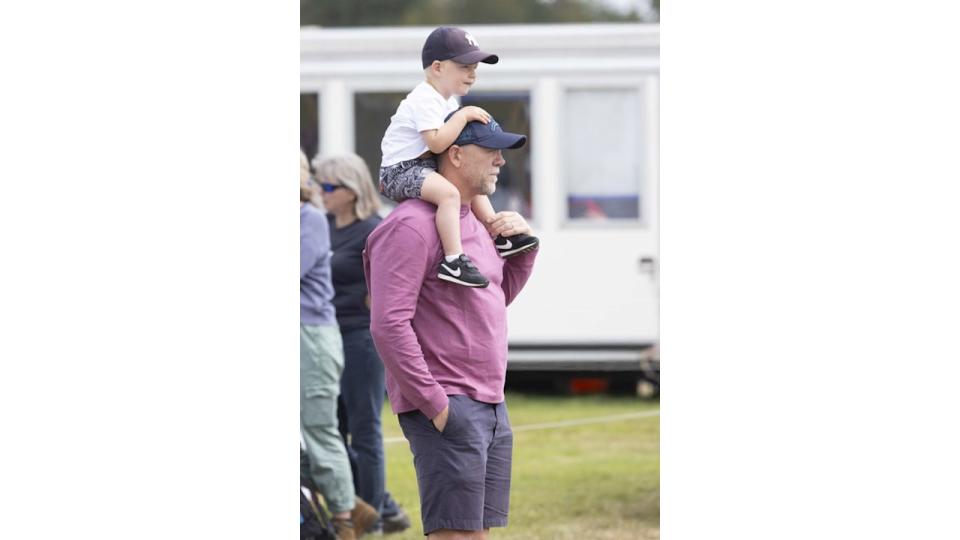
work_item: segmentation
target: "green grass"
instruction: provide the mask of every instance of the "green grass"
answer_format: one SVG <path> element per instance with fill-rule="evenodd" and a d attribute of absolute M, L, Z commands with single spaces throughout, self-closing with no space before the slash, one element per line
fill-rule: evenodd
<path fill-rule="evenodd" d="M 509 527 L 492 529 L 490 538 L 541 540 L 553 539 L 659 539 L 659 415 L 595 424 L 515 432 Z M 659 409 L 659 402 L 630 397 L 588 396 L 569 397 L 537 396 L 509 393 L 506 399 L 513 428 L 531 424 L 597 417 Z M 387 488 L 411 516 L 413 527 L 403 533 L 386 536 L 392 540 L 423 540 L 418 493 L 409 445 L 405 442 L 386 444 Z M 386 404 L 383 416 L 384 438 L 403 437 L 397 419 Z"/>

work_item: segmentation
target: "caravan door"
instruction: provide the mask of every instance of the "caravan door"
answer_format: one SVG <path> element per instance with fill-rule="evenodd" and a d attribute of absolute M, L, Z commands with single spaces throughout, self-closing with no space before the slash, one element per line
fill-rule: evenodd
<path fill-rule="evenodd" d="M 658 193 L 657 77 L 651 76 L 632 82 L 593 86 L 544 81 L 533 91 L 531 129 L 533 200 L 532 224 L 543 242 L 533 277 L 509 310 L 510 348 L 538 346 L 644 346 L 658 342 Z"/>

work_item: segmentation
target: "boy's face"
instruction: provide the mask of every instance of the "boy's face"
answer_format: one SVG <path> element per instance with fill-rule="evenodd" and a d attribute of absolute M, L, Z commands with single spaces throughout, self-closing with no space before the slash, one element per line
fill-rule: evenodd
<path fill-rule="evenodd" d="M 446 60 L 438 62 L 438 81 L 444 92 L 451 95 L 462 96 L 467 94 L 472 86 L 476 81 L 477 77 L 476 73 L 478 64 L 460 64 L 451 60 Z"/>

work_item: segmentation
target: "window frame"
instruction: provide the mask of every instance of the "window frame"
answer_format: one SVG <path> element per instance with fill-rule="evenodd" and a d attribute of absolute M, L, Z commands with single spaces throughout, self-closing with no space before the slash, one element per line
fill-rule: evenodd
<path fill-rule="evenodd" d="M 637 108 L 639 112 L 636 151 L 640 162 L 638 185 L 637 218 L 609 218 L 598 220 L 570 217 L 570 190 L 565 172 L 563 178 L 558 183 L 559 227 L 566 230 L 617 229 L 649 229 L 652 225 L 650 204 L 651 190 L 650 183 L 656 181 L 657 175 L 650 170 L 650 163 L 653 158 L 650 148 L 651 137 L 656 135 L 656 126 L 651 123 L 655 120 L 650 117 L 650 92 L 648 79 L 642 76 L 618 77 L 578 77 L 564 78 L 557 80 L 558 104 L 558 132 L 556 142 L 556 151 L 561 171 L 565 171 L 565 162 L 563 161 L 564 139 L 568 125 L 568 117 L 565 113 L 568 95 L 572 91 L 627 91 L 635 94 Z"/>

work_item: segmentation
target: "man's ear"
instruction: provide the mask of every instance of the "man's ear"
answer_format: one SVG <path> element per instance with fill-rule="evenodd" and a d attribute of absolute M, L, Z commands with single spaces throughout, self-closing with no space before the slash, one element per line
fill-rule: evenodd
<path fill-rule="evenodd" d="M 448 158 L 452 165 L 459 168 L 462 162 L 462 147 L 455 145 L 451 145 L 447 151 Z"/>

